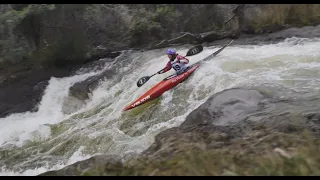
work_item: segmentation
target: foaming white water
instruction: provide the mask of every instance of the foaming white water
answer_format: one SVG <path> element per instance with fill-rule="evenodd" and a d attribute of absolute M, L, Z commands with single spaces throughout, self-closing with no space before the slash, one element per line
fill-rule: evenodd
<path fill-rule="evenodd" d="M 42 167 L 34 169 L 30 169 L 22 172 L 21 173 L 17 172 L 13 172 L 5 169 L 6 168 L 2 168 L 1 173 L 0 171 L 0 176 L 35 176 L 40 174 L 51 170 L 55 170 L 63 168 L 66 165 L 62 164 L 58 164 L 50 168 Z"/>
<path fill-rule="evenodd" d="M 153 74 L 163 68 L 167 62 L 167 58 L 162 51 L 151 51 L 142 53 L 127 64 L 123 63 L 119 71 L 121 77 L 105 80 L 97 89 L 93 91 L 90 99 L 84 108 L 68 116 L 63 115 L 61 111 L 63 98 L 67 96 L 69 87 L 73 84 L 97 73 L 93 73 L 58 79 L 52 77 L 39 106 L 39 111 L 34 113 L 29 112 L 11 115 L 0 120 L 0 145 L 14 144 L 21 146 L 23 141 L 29 139 L 32 131 L 39 131 L 44 138 L 50 138 L 49 130 L 42 125 L 47 124 L 56 124 L 70 118 L 68 122 L 71 126 L 71 130 L 65 133 L 66 139 L 61 138 L 61 141 L 72 138 L 77 139 L 74 149 L 67 150 L 72 152 L 70 156 L 66 156 L 67 161 L 61 162 L 36 169 L 28 169 L 16 174 L 4 169 L 1 174 L 10 175 L 35 175 L 50 170 L 58 169 L 77 161 L 86 159 L 96 154 L 110 154 L 121 156 L 140 153 L 152 143 L 156 134 L 169 128 L 179 126 L 188 114 L 204 102 L 213 94 L 228 88 L 254 85 L 266 83 L 282 84 L 286 83 L 291 87 L 301 87 L 300 82 L 304 80 L 303 88 L 317 88 L 320 84 L 315 73 L 320 72 L 320 39 L 291 38 L 276 44 L 231 46 L 222 51 L 217 57 L 204 63 L 187 81 L 167 92 L 160 98 L 160 103 L 137 115 L 130 115 L 130 112 L 123 113 L 121 109 L 139 97 L 164 78 L 170 75 L 174 71 L 152 77 L 146 84 L 139 88 L 136 86 L 136 82 L 140 77 Z M 201 53 L 189 58 L 191 64 L 195 63 L 206 57 L 220 47 L 206 47 Z M 94 152 L 88 153 L 82 153 L 96 145 Z M 71 117 L 85 112 L 86 116 L 75 118 Z M 188 49 L 181 49 L 180 54 L 185 54 Z M 90 112 L 100 108 L 102 111 Z"/>
<path fill-rule="evenodd" d="M 19 113 L 13 114 L 5 118 L 0 118 L 0 144 L 2 145 L 13 144 L 18 146 L 22 145 L 24 141 L 29 139 L 31 134 L 30 133 L 41 128 L 43 128 L 42 125 L 47 124 L 54 124 L 62 121 L 65 117 L 62 111 L 62 104 L 63 100 L 68 94 L 69 87 L 75 83 L 97 73 L 88 73 L 88 74 L 72 76 L 73 77 L 60 78 L 56 78 L 52 77 L 49 82 L 49 84 L 45 90 L 44 95 L 39 105 L 39 108 L 37 112 L 33 112 Z M 51 132 L 45 131 L 44 132 L 43 136 L 47 136 Z"/>

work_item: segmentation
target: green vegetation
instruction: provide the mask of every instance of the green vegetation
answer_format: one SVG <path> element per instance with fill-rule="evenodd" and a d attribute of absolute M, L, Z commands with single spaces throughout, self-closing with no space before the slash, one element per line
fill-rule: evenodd
<path fill-rule="evenodd" d="M 152 22 L 155 22 L 160 24 L 162 28 L 164 28 L 167 33 L 171 33 L 174 28 L 175 30 L 177 26 L 177 22 L 182 15 L 176 8 L 175 5 L 169 4 L 163 4 L 161 5 L 157 5 L 156 11 L 152 16 Z"/>
<path fill-rule="evenodd" d="M 79 27 L 72 27 L 69 19 L 69 26 L 65 25 L 65 21 L 69 18 L 68 14 L 76 14 L 81 11 L 81 7 L 69 5 L 39 4 L 27 4 L 19 8 L 7 10 L 0 15 L 0 22 L 2 26 L 3 33 L 3 37 L 0 38 L 0 52 L 2 65 L 18 64 L 24 62 L 31 66 L 58 67 L 62 67 L 70 65 L 79 64 L 83 63 L 89 50 L 83 30 Z M 64 11 L 65 15 L 61 16 Z M 76 16 L 73 20 L 77 20 Z M 51 18 L 55 18 L 55 20 L 51 20 Z"/>
<path fill-rule="evenodd" d="M 152 41 L 165 39 L 167 38 L 166 34 L 170 34 L 176 30 L 177 22 L 181 16 L 181 13 L 176 9 L 175 5 L 169 4 L 164 4 L 160 5 L 156 5 L 156 9 L 154 13 L 148 10 L 144 10 L 139 13 L 138 17 L 143 17 L 138 20 L 131 26 L 129 36 L 132 36 L 133 40 L 133 45 L 138 44 L 143 44 L 151 40 Z"/>
<path fill-rule="evenodd" d="M 266 26 L 269 25 L 275 24 L 282 25 L 288 24 L 296 26 L 305 26 L 319 24 L 320 22 L 320 5 L 318 4 L 272 4 L 270 5 L 265 5 L 261 12 L 256 18 L 254 21 L 255 27 L 257 31 L 261 28 Z"/>
<path fill-rule="evenodd" d="M 33 27 L 29 22 L 35 19 L 35 17 L 41 14 L 46 11 L 50 11 L 55 9 L 55 5 L 51 4 L 30 4 L 20 10 L 16 10 L 12 9 L 7 11 L 0 14 L 0 19 L 1 29 L 3 33 L 0 39 L 0 51 L 1 59 L 0 63 L 3 62 L 7 62 L 16 63 L 20 62 L 27 57 L 30 52 L 35 49 L 35 44 L 29 41 L 30 32 Z"/>

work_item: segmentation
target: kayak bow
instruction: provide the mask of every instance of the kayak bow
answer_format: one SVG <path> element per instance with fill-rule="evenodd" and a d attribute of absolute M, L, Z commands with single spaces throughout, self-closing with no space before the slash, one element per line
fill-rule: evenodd
<path fill-rule="evenodd" d="M 163 80 L 153 87 L 151 89 L 141 96 L 135 101 L 123 109 L 123 111 L 126 111 L 132 109 L 152 100 L 160 96 L 165 92 L 171 89 L 188 78 L 195 70 L 199 68 L 202 62 L 213 58 L 225 48 L 233 42 L 233 40 L 230 41 L 230 42 L 222 47 L 218 50 L 202 60 L 193 65 L 191 65 L 189 69 L 185 72 L 179 75 L 171 77 L 171 76 L 168 77 Z"/>

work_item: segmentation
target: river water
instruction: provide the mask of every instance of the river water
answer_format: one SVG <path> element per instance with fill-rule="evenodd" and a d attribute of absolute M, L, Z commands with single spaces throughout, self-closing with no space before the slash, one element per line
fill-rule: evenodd
<path fill-rule="evenodd" d="M 224 50 L 216 57 L 204 63 L 188 80 L 162 95 L 161 97 L 147 104 L 127 112 L 122 112 L 123 108 L 164 78 L 172 74 L 173 70 L 161 75 L 156 75 L 140 88 L 136 87 L 136 82 L 140 77 L 153 74 L 164 67 L 167 61 L 164 49 L 141 52 L 126 51 L 113 62 L 106 63 L 104 70 L 112 68 L 118 72 L 112 78 L 101 82 L 98 88 L 91 93 L 90 99 L 81 104 L 81 108 L 70 114 L 64 114 L 66 108 L 72 109 L 68 91 L 72 85 L 89 77 L 99 74 L 103 70 L 80 70 L 76 75 L 62 78 L 51 78 L 40 103 L 38 111 L 13 114 L 0 120 L 0 175 L 36 175 L 51 170 L 59 169 L 75 162 L 83 160 L 95 155 L 104 154 L 120 157 L 125 160 L 140 153 L 153 143 L 155 135 L 164 130 L 180 125 L 188 114 L 204 102 L 212 95 L 225 89 L 236 87 L 270 87 L 281 90 L 267 91 L 280 98 L 305 98 L 320 99 L 319 93 L 320 81 L 320 38 L 309 39 L 292 37 L 276 44 L 252 45 L 231 45 Z M 189 58 L 191 64 L 196 63 L 222 46 L 207 47 L 200 53 Z M 185 54 L 189 47 L 175 47 L 181 55 Z"/>

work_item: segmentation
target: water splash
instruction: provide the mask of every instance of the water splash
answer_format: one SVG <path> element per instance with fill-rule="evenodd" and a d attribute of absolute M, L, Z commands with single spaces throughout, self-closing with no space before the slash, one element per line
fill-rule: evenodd
<path fill-rule="evenodd" d="M 69 115 L 63 115 L 62 110 L 63 99 L 67 97 L 69 87 L 75 83 L 97 74 L 102 71 L 93 72 L 83 71 L 72 77 L 60 78 L 52 78 L 39 105 L 39 111 L 14 114 L 0 120 L 0 152 L 12 152 L 16 153 L 23 152 L 31 156 L 18 159 L 14 162 L 8 163 L 10 157 L 1 156 L 0 163 L 5 165 L 1 171 L 1 175 L 34 175 L 51 170 L 59 169 L 74 162 L 86 159 L 97 154 L 103 154 L 121 156 L 124 160 L 140 153 L 152 143 L 156 134 L 166 129 L 180 125 L 188 114 L 204 102 L 210 96 L 225 89 L 235 87 L 255 87 L 263 85 L 270 85 L 276 87 L 284 87 L 297 92 L 306 94 L 311 91 L 318 92 L 320 83 L 318 79 L 320 70 L 320 38 L 310 39 L 293 37 L 277 44 L 259 45 L 238 45 L 228 47 L 216 57 L 203 65 L 186 81 L 165 94 L 157 100 L 142 108 L 135 109 L 131 112 L 122 113 L 121 109 L 137 98 L 164 78 L 170 75 L 173 71 L 152 77 L 143 87 L 136 87 L 136 81 L 143 76 L 153 74 L 165 66 L 167 59 L 163 49 L 141 52 L 127 52 L 107 68 L 116 68 L 117 74 L 113 79 L 101 82 L 99 87 L 93 91 L 90 98 L 82 109 Z M 220 47 L 205 47 L 200 54 L 190 57 L 190 63 L 196 63 Z M 47 163 L 36 168 L 31 165 L 18 165 L 27 162 L 37 163 L 43 157 Z M 35 145 L 26 150 L 26 140 L 33 140 Z M 186 53 L 186 48 L 178 47 L 180 55 Z M 275 92 L 281 96 L 289 92 Z M 42 138 L 34 139 L 36 134 Z M 39 153 L 31 154 L 38 149 Z M 57 126 L 53 128 L 47 124 Z"/>

